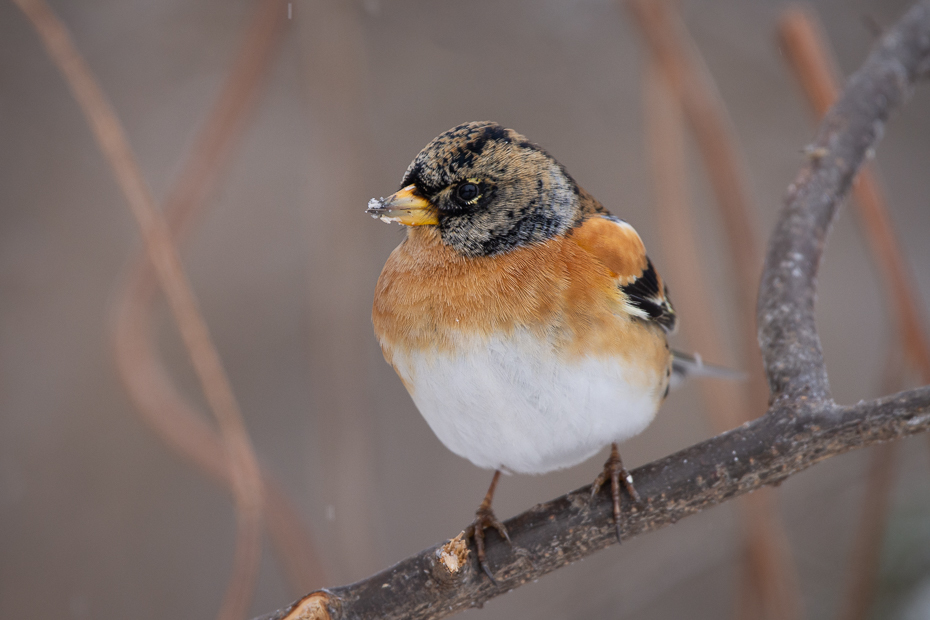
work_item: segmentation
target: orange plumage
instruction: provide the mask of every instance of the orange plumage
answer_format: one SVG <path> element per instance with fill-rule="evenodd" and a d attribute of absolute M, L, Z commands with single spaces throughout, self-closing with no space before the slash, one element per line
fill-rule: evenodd
<path fill-rule="evenodd" d="M 551 338 L 555 350 L 567 360 L 581 356 L 616 356 L 663 370 L 672 362 L 663 331 L 658 325 L 647 325 L 624 310 L 628 302 L 617 283 L 627 284 L 643 272 L 646 261 L 643 243 L 632 229 L 625 230 L 611 221 L 595 215 L 569 234 L 493 257 L 463 258 L 443 243 L 433 227 L 411 227 L 407 238 L 392 252 L 385 265 L 376 288 L 372 319 L 386 359 L 391 365 L 395 350 L 415 350 L 426 356 L 451 353 L 458 335 L 469 332 L 486 338 L 491 334 L 507 334 L 522 326 L 542 338 Z"/>

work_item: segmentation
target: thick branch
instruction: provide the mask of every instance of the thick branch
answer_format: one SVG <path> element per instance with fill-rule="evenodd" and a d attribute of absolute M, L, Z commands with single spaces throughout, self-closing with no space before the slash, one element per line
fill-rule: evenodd
<path fill-rule="evenodd" d="M 769 415 L 642 467 L 632 473 L 644 504 L 636 509 L 624 505 L 622 523 L 624 539 L 646 533 L 763 486 L 775 484 L 825 459 L 855 448 L 930 430 L 930 386 L 847 408 L 828 408 L 807 416 Z M 546 503 L 536 506 L 505 523 L 513 541 L 513 548 L 489 531 L 488 558 L 498 582 L 493 585 L 478 568 L 472 552 L 464 568 L 454 575 L 437 561 L 440 544 L 430 548 L 356 584 L 316 593 L 288 608 L 265 616 L 261 620 L 328 617 L 321 612 L 328 607 L 329 618 L 436 619 L 472 607 L 617 542 L 608 497 L 604 493 L 588 504 L 589 486 Z M 316 615 L 309 614 L 305 605 L 316 608 Z"/>
<path fill-rule="evenodd" d="M 760 339 L 775 399 L 766 416 L 633 471 L 643 504 L 634 510 L 626 503 L 621 520 L 624 538 L 652 531 L 722 502 L 767 485 L 776 484 L 818 462 L 851 449 L 930 430 L 930 386 L 849 407 L 837 407 L 831 402 L 823 358 L 813 319 L 816 272 L 829 224 L 860 163 L 876 140 L 891 109 L 900 103 L 912 82 L 930 70 L 930 0 L 926 0 L 910 11 L 851 79 L 844 94 L 825 119 L 809 162 L 789 191 L 780 222 L 772 238 L 759 303 Z M 426 550 L 356 584 L 310 594 L 287 609 L 264 616 L 263 620 L 392 618 L 439 619 L 483 602 L 616 542 L 610 502 L 603 493 L 589 504 L 587 487 L 521 513 L 506 523 L 514 545 L 510 548 L 493 531 L 488 533 L 488 559 L 497 580 L 494 584 L 477 569 L 475 558 L 459 538 Z"/>
<path fill-rule="evenodd" d="M 771 238 L 762 278 L 757 314 L 759 337 L 773 402 L 794 402 L 800 407 L 830 401 L 831 395 L 820 342 L 815 328 L 814 311 L 817 272 L 828 229 L 836 214 L 839 201 L 846 193 L 858 169 L 881 135 L 891 110 L 902 103 L 911 85 L 930 70 L 930 1 L 917 4 L 906 14 L 850 79 L 841 97 L 823 118 L 817 138 L 807 151 L 809 159 L 788 190 L 785 209 Z"/>

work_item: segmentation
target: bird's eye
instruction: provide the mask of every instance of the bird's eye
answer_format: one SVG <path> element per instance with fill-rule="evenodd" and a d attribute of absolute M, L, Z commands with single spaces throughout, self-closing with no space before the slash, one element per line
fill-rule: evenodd
<path fill-rule="evenodd" d="M 471 182 L 467 182 L 458 186 L 456 193 L 457 198 L 462 202 L 468 204 L 480 197 L 480 190 L 478 184 Z"/>

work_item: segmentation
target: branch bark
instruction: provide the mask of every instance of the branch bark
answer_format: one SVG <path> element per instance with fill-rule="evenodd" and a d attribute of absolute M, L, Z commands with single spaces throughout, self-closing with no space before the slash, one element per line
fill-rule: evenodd
<path fill-rule="evenodd" d="M 789 187 L 785 208 L 770 240 L 760 290 L 758 309 L 759 338 L 773 402 L 794 401 L 799 407 L 824 406 L 832 402 L 822 351 L 814 320 L 814 306 L 817 273 L 828 229 L 836 214 L 839 201 L 847 192 L 858 169 L 881 135 L 890 111 L 902 103 L 911 85 L 930 71 L 930 4 L 921 1 L 906 14 L 850 79 L 840 98 L 823 119 L 816 139 L 807 149 L 809 160 Z"/>
<path fill-rule="evenodd" d="M 849 407 L 831 407 L 804 417 L 793 415 L 793 408 L 778 408 L 759 419 L 635 470 L 633 474 L 644 504 L 636 510 L 624 503 L 622 519 L 623 539 L 649 532 L 766 485 L 774 485 L 824 459 L 864 446 L 930 430 L 930 386 Z M 378 618 L 419 620 L 441 618 L 477 605 L 617 542 L 610 501 L 605 494 L 588 504 L 590 487 L 584 487 L 559 498 L 537 506 L 505 522 L 513 543 L 512 549 L 493 532 L 488 532 L 487 555 L 498 583 L 491 583 L 478 567 L 472 553 L 458 571 L 449 571 L 445 562 L 453 545 L 435 545 L 373 576 L 351 585 L 312 593 L 286 609 L 263 616 L 261 620 Z"/>
<path fill-rule="evenodd" d="M 896 236 L 875 166 L 867 164 L 859 172 L 852 188 L 859 217 L 859 227 L 868 244 L 872 260 L 880 274 L 889 314 L 896 317 L 899 345 L 906 359 L 896 363 L 889 361 L 885 371 L 886 393 L 900 387 L 905 361 L 912 365 L 924 383 L 930 382 L 930 342 L 921 321 L 923 313 L 912 277 Z M 872 452 L 859 525 L 854 536 L 848 569 L 846 592 L 839 617 L 843 620 L 866 620 L 874 602 L 880 559 L 894 485 L 896 444 L 877 446 Z M 816 115 L 821 118 L 835 101 L 840 90 L 841 77 L 827 39 L 813 10 L 792 6 L 779 19 L 779 41 Z"/>
<path fill-rule="evenodd" d="M 633 473 L 644 504 L 636 509 L 624 504 L 622 527 L 625 538 L 649 532 L 765 485 L 774 485 L 816 463 L 849 450 L 930 430 L 930 386 L 843 408 L 833 403 L 813 315 L 817 270 L 829 227 L 861 163 L 879 138 L 890 111 L 902 103 L 911 84 L 930 73 L 930 0 L 914 5 L 851 79 L 836 105 L 826 114 L 805 166 L 789 189 L 778 225 L 769 242 L 758 307 L 759 339 L 773 396 L 767 415 L 638 469 Z M 262 620 L 377 618 L 439 619 L 485 601 L 615 543 L 610 502 L 604 495 L 588 503 L 589 486 L 528 510 L 505 523 L 514 542 L 511 548 L 490 531 L 486 554 L 498 580 L 494 584 L 478 570 L 474 556 L 456 540 L 432 547 L 356 584 L 312 593 L 285 609 L 263 616 Z"/>

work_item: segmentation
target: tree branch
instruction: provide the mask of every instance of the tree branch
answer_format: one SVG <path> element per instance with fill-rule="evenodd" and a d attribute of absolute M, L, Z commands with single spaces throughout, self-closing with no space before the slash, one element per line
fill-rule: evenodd
<path fill-rule="evenodd" d="M 930 386 L 850 407 L 826 409 L 806 416 L 791 416 L 791 409 L 780 410 L 640 468 L 632 472 L 644 504 L 635 509 L 624 503 L 622 521 L 623 539 L 650 532 L 765 485 L 774 485 L 824 459 L 864 446 L 930 430 Z M 332 618 L 435 619 L 472 607 L 616 543 L 610 499 L 602 494 L 588 504 L 590 487 L 585 487 L 533 508 L 505 522 L 514 544 L 512 549 L 493 532 L 488 532 L 488 561 L 495 571 L 496 585 L 482 574 L 471 553 L 463 568 L 454 574 L 439 562 L 440 554 L 452 545 L 436 545 L 356 584 L 310 594 L 289 608 L 261 617 L 265 620 Z M 307 612 L 316 607 L 317 616 Z"/>
<path fill-rule="evenodd" d="M 757 314 L 759 337 L 773 402 L 793 401 L 799 407 L 814 406 L 832 401 L 822 350 L 815 326 L 814 311 L 817 273 L 828 229 L 836 214 L 839 201 L 847 192 L 854 177 L 870 150 L 881 136 L 890 111 L 902 103 L 911 85 L 930 71 L 930 2 L 919 2 L 905 15 L 850 79 L 841 97 L 823 118 L 815 142 L 807 148 L 808 160 L 788 189 L 786 206 L 770 239 L 760 290 Z"/>
<path fill-rule="evenodd" d="M 765 416 L 633 471 L 644 504 L 635 508 L 624 504 L 622 524 L 624 538 L 649 532 L 765 485 L 774 485 L 816 463 L 849 450 L 930 430 L 930 386 L 847 407 L 836 406 L 832 401 L 813 313 L 817 268 L 838 201 L 848 189 L 858 167 L 879 137 L 890 110 L 900 104 L 912 82 L 930 72 L 930 0 L 925 0 L 909 11 L 851 79 L 844 93 L 825 118 L 806 165 L 790 188 L 780 220 L 770 242 L 758 305 L 759 335 L 773 400 Z M 475 606 L 616 542 L 610 502 L 604 494 L 588 503 L 589 486 L 528 510 L 506 522 L 514 547 L 507 546 L 493 531 L 488 533 L 487 555 L 498 582 L 492 583 L 477 568 L 475 558 L 458 538 L 428 549 L 356 584 L 312 593 L 286 609 L 263 616 L 262 620 L 377 618 L 435 619 Z"/>

